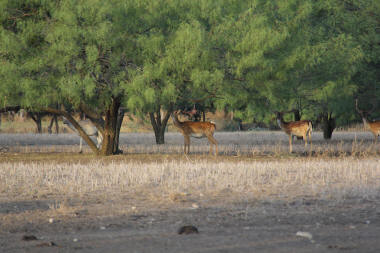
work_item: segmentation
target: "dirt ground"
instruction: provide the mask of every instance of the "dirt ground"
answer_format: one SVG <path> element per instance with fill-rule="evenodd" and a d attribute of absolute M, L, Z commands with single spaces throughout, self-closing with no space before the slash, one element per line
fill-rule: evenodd
<path fill-rule="evenodd" d="M 219 204 L 188 208 L 181 204 L 168 208 L 156 208 L 148 209 L 128 215 L 99 217 L 90 215 L 86 207 L 71 219 L 49 221 L 41 223 L 34 223 L 33 218 L 2 227 L 0 234 L 0 252 L 190 252 L 347 252 L 380 252 L 380 200 L 348 199 L 339 203 L 309 199 L 302 199 L 291 202 L 281 200 L 266 202 L 248 201 L 243 203 Z M 24 212 L 27 216 L 29 211 L 47 208 L 48 203 L 39 201 L 27 202 L 1 202 L 0 213 L 11 212 Z M 186 234 L 178 234 L 179 229 L 186 225 L 194 225 L 200 233 Z M 35 236 L 37 240 L 28 240 L 30 236 Z"/>

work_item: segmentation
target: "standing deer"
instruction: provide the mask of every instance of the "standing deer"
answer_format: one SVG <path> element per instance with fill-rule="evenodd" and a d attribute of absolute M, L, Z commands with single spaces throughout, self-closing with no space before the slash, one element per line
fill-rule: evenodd
<path fill-rule="evenodd" d="M 380 137 L 380 121 L 372 121 L 368 119 L 368 115 L 372 113 L 375 109 L 375 107 L 373 104 L 371 110 L 367 112 L 367 111 L 360 110 L 358 107 L 358 99 L 356 99 L 356 109 L 357 111 L 360 115 L 363 121 L 364 125 L 364 127 L 370 130 L 373 134 L 375 138 L 375 144 L 377 141 L 379 135 Z"/>
<path fill-rule="evenodd" d="M 178 120 L 178 115 L 180 111 L 176 111 L 171 114 L 172 119 L 174 124 L 180 131 L 184 137 L 184 153 L 187 154 L 190 152 L 190 137 L 201 138 L 207 137 L 208 141 L 210 145 L 210 154 L 212 154 L 213 146 L 215 144 L 215 157 L 218 153 L 218 144 L 216 140 L 213 136 L 216 126 L 213 122 L 200 122 L 186 121 L 182 122 Z"/>
<path fill-rule="evenodd" d="M 103 140 L 103 136 L 93 124 L 88 120 L 82 120 L 78 121 L 78 123 L 83 129 L 88 136 L 96 136 L 97 140 L 97 148 L 99 149 L 101 146 Z M 63 124 L 66 125 L 75 132 L 77 133 L 77 132 L 76 128 L 72 125 L 72 123 L 65 118 L 63 120 Z M 82 153 L 82 137 L 80 137 L 80 148 L 79 153 Z"/>
<path fill-rule="evenodd" d="M 289 137 L 289 151 L 291 154 L 292 150 L 292 138 L 293 136 L 302 137 L 305 142 L 305 149 L 307 146 L 307 135 L 310 141 L 310 145 L 312 145 L 311 133 L 312 131 L 312 122 L 309 120 L 304 120 L 289 122 L 285 122 L 283 119 L 283 114 L 286 112 L 274 112 L 276 116 L 278 125 Z"/>

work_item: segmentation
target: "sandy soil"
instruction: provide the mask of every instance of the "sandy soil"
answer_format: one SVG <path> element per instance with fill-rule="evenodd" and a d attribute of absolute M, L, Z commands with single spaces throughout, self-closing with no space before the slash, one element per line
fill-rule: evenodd
<path fill-rule="evenodd" d="M 380 252 L 380 199 L 375 200 L 349 199 L 339 203 L 326 201 L 307 199 L 291 202 L 285 202 L 280 200 L 268 202 L 250 202 L 194 207 L 184 207 L 179 203 L 177 207 L 146 210 L 127 215 L 104 217 L 90 216 L 85 208 L 73 219 L 55 220 L 51 223 L 34 223 L 33 219 L 2 227 L 0 234 L 0 252 L 189 252 L 346 252 Z M 45 203 L 38 201 L 25 203 L 1 203 L 0 213 L 9 212 L 21 212 L 27 210 L 47 208 Z M 185 225 L 192 225 L 198 228 L 199 234 L 178 235 L 178 229 Z M 25 240 L 24 235 L 30 236 L 34 235 L 38 240 Z"/>

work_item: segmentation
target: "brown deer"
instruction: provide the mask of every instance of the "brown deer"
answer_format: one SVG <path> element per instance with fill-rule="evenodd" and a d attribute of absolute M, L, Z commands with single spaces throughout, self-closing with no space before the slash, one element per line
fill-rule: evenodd
<path fill-rule="evenodd" d="M 360 115 L 363 121 L 364 125 L 364 127 L 370 130 L 373 134 L 375 138 L 375 144 L 377 141 L 379 135 L 380 137 L 380 121 L 372 121 L 368 119 L 368 115 L 372 113 L 375 109 L 375 107 L 373 104 L 371 110 L 367 112 L 367 111 L 360 110 L 358 107 L 358 99 L 356 99 L 356 106 L 355 106 L 357 111 Z"/>
<path fill-rule="evenodd" d="M 201 138 L 207 137 L 210 145 L 210 154 L 212 154 L 213 146 L 215 144 L 215 157 L 218 153 L 218 144 L 216 140 L 213 136 L 216 126 L 213 122 L 200 122 L 186 121 L 182 122 L 178 119 L 178 115 L 180 111 L 176 111 L 171 114 L 174 125 L 178 128 L 184 137 L 184 153 L 187 154 L 190 152 L 190 137 Z"/>
<path fill-rule="evenodd" d="M 283 119 L 283 114 L 286 112 L 277 112 L 277 111 L 273 113 L 275 113 L 279 127 L 289 136 L 289 151 L 291 154 L 292 150 L 292 138 L 293 136 L 302 137 L 305 142 L 305 149 L 307 146 L 307 135 L 310 141 L 310 145 L 312 145 L 311 133 L 312 131 L 312 122 L 309 120 L 304 120 L 289 122 L 285 122 Z"/>

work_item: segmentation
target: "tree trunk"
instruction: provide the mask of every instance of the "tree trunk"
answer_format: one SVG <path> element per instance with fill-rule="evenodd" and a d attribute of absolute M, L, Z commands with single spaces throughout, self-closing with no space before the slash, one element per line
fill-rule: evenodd
<path fill-rule="evenodd" d="M 51 134 L 52 132 L 52 127 L 55 122 L 56 134 L 60 133 L 59 132 L 59 129 L 57 115 L 53 115 L 51 119 L 51 121 L 48 127 L 48 133 Z"/>
<path fill-rule="evenodd" d="M 119 97 L 115 97 L 117 98 L 113 98 L 111 104 L 105 113 L 104 131 L 103 134 L 103 141 L 101 149 L 98 154 L 105 156 L 115 154 L 114 149 L 116 145 L 115 144 L 117 136 L 118 113 L 121 103 L 121 98 Z"/>
<path fill-rule="evenodd" d="M 161 108 L 159 105 L 158 108 L 155 113 L 151 112 L 149 114 L 151 122 L 155 135 L 156 140 L 156 144 L 164 144 L 165 142 L 165 137 L 164 139 L 165 134 L 165 130 L 167 125 L 167 123 L 170 117 L 172 110 L 167 111 L 163 119 L 161 121 Z"/>
<path fill-rule="evenodd" d="M 333 132 L 336 127 L 336 123 L 335 118 L 333 118 L 331 113 L 325 113 L 322 115 L 322 119 L 323 133 L 324 139 L 328 140 L 331 139 L 332 135 Z"/>
<path fill-rule="evenodd" d="M 294 115 L 294 119 L 295 121 L 299 121 L 301 120 L 300 111 L 298 109 L 294 109 L 296 110 L 293 110 Z M 296 140 L 301 140 L 303 139 L 302 135 L 301 137 L 299 136 L 295 137 L 298 139 Z"/>
<path fill-rule="evenodd" d="M 38 113 L 29 112 L 29 114 L 32 119 L 36 124 L 36 133 L 37 133 L 41 134 L 42 132 L 42 114 L 37 112 Z"/>
<path fill-rule="evenodd" d="M 293 111 L 294 115 L 294 120 L 296 121 L 300 121 L 301 119 L 300 113 L 298 109 L 296 109 Z"/>
<path fill-rule="evenodd" d="M 123 153 L 123 151 L 119 149 L 119 144 L 120 132 L 124 116 L 125 110 L 121 108 L 120 107 L 117 118 L 117 123 L 116 134 L 114 146 L 113 151 L 114 154 L 119 154 Z"/>
<path fill-rule="evenodd" d="M 58 117 L 55 115 L 54 114 L 54 118 L 56 130 L 56 134 L 60 133 L 59 132 Z"/>
<path fill-rule="evenodd" d="M 50 113 L 57 115 L 64 116 L 75 128 L 78 132 L 79 134 L 88 145 L 95 154 L 99 154 L 99 151 L 97 147 L 90 137 L 89 137 L 83 129 L 71 115 L 71 114 L 63 110 L 61 110 L 53 108 L 43 108 L 42 111 Z"/>

